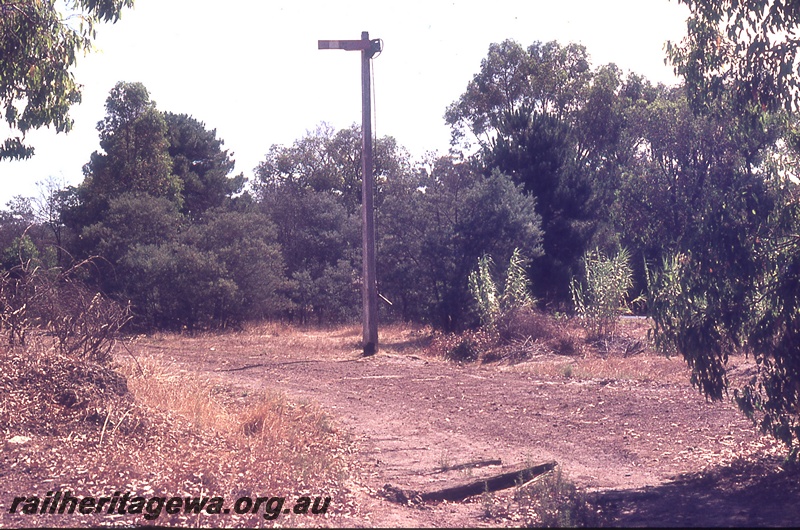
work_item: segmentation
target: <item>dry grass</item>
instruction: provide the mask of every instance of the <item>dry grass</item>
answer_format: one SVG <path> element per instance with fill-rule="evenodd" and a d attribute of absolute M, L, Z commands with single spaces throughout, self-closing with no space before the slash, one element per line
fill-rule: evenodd
<path fill-rule="evenodd" d="M 578 380 L 633 381 L 673 383 L 688 383 L 690 373 L 688 368 L 682 360 L 676 357 L 668 358 L 651 353 L 646 353 L 635 357 L 598 357 L 576 358 L 566 361 L 562 357 L 549 356 L 519 364 L 498 367 L 502 370 L 529 373 L 544 378 L 561 378 Z"/>
<path fill-rule="evenodd" d="M 226 391 L 221 385 L 179 367 L 173 363 L 161 363 L 151 359 L 140 359 L 135 362 L 123 357 L 117 368 L 128 379 L 128 386 L 137 403 L 150 408 L 170 411 L 182 415 L 193 425 L 201 429 L 211 429 L 223 432 L 230 431 L 235 422 L 235 418 L 225 407 L 220 396 Z"/>
<path fill-rule="evenodd" d="M 284 323 L 266 322 L 249 324 L 241 334 L 236 336 L 236 342 L 240 344 L 241 348 L 256 352 L 273 353 L 282 350 L 292 350 L 308 352 L 308 357 L 325 358 L 358 357 L 362 352 L 362 328 L 360 324 L 329 328 L 309 327 L 294 327 Z M 385 354 L 419 355 L 424 354 L 432 339 L 433 333 L 430 327 L 396 323 L 382 324 L 379 329 L 379 352 Z M 215 336 L 211 335 L 207 340 L 214 342 Z"/>
<path fill-rule="evenodd" d="M 341 456 L 348 451 L 348 441 L 342 438 L 329 417 L 316 404 L 292 402 L 278 392 L 239 390 L 219 379 L 187 370 L 172 362 L 158 361 L 152 357 L 121 363 L 120 371 L 127 376 L 130 390 L 137 402 L 148 408 L 166 410 L 184 417 L 194 429 L 220 436 L 245 449 L 246 454 L 268 456 L 270 473 L 277 478 L 276 482 L 285 485 L 294 481 L 306 488 L 315 480 L 339 483 L 348 479 L 348 466 Z M 201 344 L 205 341 L 214 341 L 220 337 L 211 335 L 194 340 Z M 241 455 L 234 454 L 222 456 L 231 459 L 232 465 Z M 162 337 L 162 341 L 170 342 L 170 338 Z"/>
<path fill-rule="evenodd" d="M 352 445 L 316 405 L 293 402 L 274 392 L 241 392 L 221 381 L 154 358 L 121 356 L 115 369 L 67 357 L 41 343 L 26 350 L 0 351 L 0 427 L 4 443 L 0 458 L 0 527 L 158 524 L 170 526 L 271 526 L 274 522 L 291 526 L 346 524 L 357 511 L 353 490 L 351 460 Z M 104 514 L 36 517 L 8 513 L 7 503 L 17 495 L 41 495 L 54 490 L 68 491 L 77 496 L 111 496 L 116 490 L 146 497 L 222 496 L 229 507 L 238 497 L 281 496 L 292 502 L 301 495 L 333 497 L 326 516 L 281 515 L 277 521 L 266 521 L 261 514 L 211 516 L 204 514 L 162 514 L 155 520 L 145 521 L 141 515 Z M 197 345 L 215 342 L 211 335 L 193 339 Z"/>
<path fill-rule="evenodd" d="M 689 369 L 681 359 L 675 358 L 666 358 L 653 354 L 634 357 L 621 357 L 593 358 L 583 359 L 575 368 L 575 377 L 581 379 L 656 381 L 666 383 L 688 382 Z"/>

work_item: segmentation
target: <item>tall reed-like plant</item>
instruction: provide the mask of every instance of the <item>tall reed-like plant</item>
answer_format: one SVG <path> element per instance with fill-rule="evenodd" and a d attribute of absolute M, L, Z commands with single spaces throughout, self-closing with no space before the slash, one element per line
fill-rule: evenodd
<path fill-rule="evenodd" d="M 570 290 L 577 315 L 583 322 L 589 334 L 589 340 L 599 340 L 613 337 L 619 316 L 630 311 L 627 305 L 627 296 L 633 285 L 633 274 L 630 262 L 630 252 L 622 247 L 614 257 L 608 257 L 598 249 L 586 252 L 583 258 L 584 270 L 583 282 L 574 277 L 570 284 Z"/>
<path fill-rule="evenodd" d="M 477 310 L 483 326 L 491 326 L 500 312 L 500 298 L 492 274 L 493 261 L 491 256 L 485 254 L 478 259 L 478 268 L 470 274 L 468 279 L 470 291 L 476 304 Z"/>
<path fill-rule="evenodd" d="M 506 275 L 506 279 L 503 293 L 500 302 L 501 311 L 505 312 L 530 306 L 534 303 L 529 291 L 530 283 L 525 268 L 527 261 L 522 255 L 519 248 L 515 248 L 510 259 Z"/>
<path fill-rule="evenodd" d="M 491 270 L 494 264 L 492 258 L 486 254 L 478 259 L 478 267 L 469 275 L 469 287 L 476 304 L 482 323 L 485 327 L 492 328 L 500 316 L 511 311 L 531 306 L 534 301 L 529 292 L 529 281 L 525 268 L 527 262 L 519 248 L 515 248 L 511 256 L 505 278 L 505 282 L 502 295 L 499 291 Z"/>

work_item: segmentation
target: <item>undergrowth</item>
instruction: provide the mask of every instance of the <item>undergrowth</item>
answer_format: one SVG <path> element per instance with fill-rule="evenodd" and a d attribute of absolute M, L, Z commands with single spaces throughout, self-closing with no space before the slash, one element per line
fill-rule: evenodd
<path fill-rule="evenodd" d="M 484 493 L 480 500 L 483 508 L 484 518 L 495 522 L 509 520 L 522 527 L 597 527 L 603 525 L 606 519 L 603 513 L 587 494 L 565 478 L 559 468 L 516 487 L 511 494 Z"/>
<path fill-rule="evenodd" d="M 498 315 L 491 328 L 483 327 L 458 334 L 437 335 L 430 346 L 430 351 L 447 359 L 458 362 L 493 362 L 502 361 L 513 363 L 524 361 L 541 354 L 554 354 L 568 356 L 573 356 L 581 353 L 581 346 L 578 338 L 580 331 L 567 319 L 559 319 L 532 308 L 521 308 Z"/>

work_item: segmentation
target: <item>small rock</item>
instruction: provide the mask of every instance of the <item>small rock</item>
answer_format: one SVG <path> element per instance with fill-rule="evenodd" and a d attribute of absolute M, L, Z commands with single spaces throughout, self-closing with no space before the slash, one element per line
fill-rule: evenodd
<path fill-rule="evenodd" d="M 26 436 L 18 435 L 9 439 L 6 443 L 9 445 L 23 445 L 29 443 L 31 440 L 31 438 Z"/>

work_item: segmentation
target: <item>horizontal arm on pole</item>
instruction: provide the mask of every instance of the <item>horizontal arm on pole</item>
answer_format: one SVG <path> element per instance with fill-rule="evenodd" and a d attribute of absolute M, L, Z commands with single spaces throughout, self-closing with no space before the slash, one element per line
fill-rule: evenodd
<path fill-rule="evenodd" d="M 361 51 L 370 49 L 371 45 L 371 41 L 367 40 L 318 40 L 318 49 L 341 49 L 349 51 Z"/>

